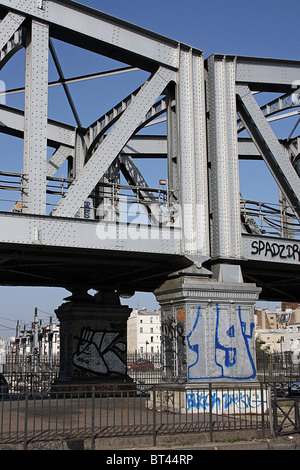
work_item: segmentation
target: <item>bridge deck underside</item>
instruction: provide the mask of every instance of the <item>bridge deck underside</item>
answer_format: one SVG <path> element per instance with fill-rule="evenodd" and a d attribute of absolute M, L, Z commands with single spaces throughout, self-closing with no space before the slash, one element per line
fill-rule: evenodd
<path fill-rule="evenodd" d="M 17 286 L 36 286 L 59 287 L 70 289 L 93 289 L 97 290 L 114 289 L 124 292 L 141 291 L 152 291 L 160 285 L 170 273 L 190 266 L 192 262 L 181 256 L 148 253 L 100 250 L 38 246 L 0 244 L 0 285 Z"/>
<path fill-rule="evenodd" d="M 257 287 L 261 287 L 262 291 L 260 297 L 261 300 L 276 301 L 281 302 L 283 298 L 294 303 L 299 301 L 300 281 L 300 276 L 299 267 L 296 265 L 289 265 L 282 263 L 278 263 L 250 261 L 241 262 L 244 282 L 249 283 L 255 283 Z"/>
<path fill-rule="evenodd" d="M 1 256 L 0 263 L 0 285 L 19 286 L 35 286 L 62 287 L 70 290 L 85 289 L 93 289 L 98 290 L 113 289 L 128 293 L 135 291 L 152 292 L 164 282 L 168 275 L 187 268 L 191 265 L 191 261 L 181 255 L 167 255 L 151 253 L 131 252 L 100 250 L 37 246 L 1 244 L 0 249 Z M 248 260 L 241 263 L 244 282 L 253 283 L 262 288 L 261 300 L 280 301 L 284 298 L 291 301 L 298 301 L 300 285 L 300 273 L 297 265 L 287 265 L 283 263 L 258 262 Z M 205 264 L 206 268 L 211 269 L 211 260 Z"/>

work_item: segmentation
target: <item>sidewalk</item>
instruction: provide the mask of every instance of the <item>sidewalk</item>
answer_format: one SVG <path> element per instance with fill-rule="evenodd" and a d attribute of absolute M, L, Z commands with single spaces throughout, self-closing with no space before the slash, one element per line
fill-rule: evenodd
<path fill-rule="evenodd" d="M 173 452 L 176 451 L 185 453 L 189 451 L 194 452 L 204 450 L 214 451 L 233 450 L 300 450 L 300 434 L 294 434 L 276 438 L 270 436 L 266 438 L 253 437 L 248 439 L 244 436 L 239 440 L 237 436 L 233 439 L 221 439 L 214 442 L 199 442 L 195 439 L 193 443 L 193 437 L 191 436 L 190 442 L 186 443 L 183 442 L 175 444 L 175 440 L 163 443 L 159 442 L 156 447 L 139 445 L 132 448 L 126 447 L 126 450 L 132 450 L 133 448 L 138 451 L 141 450 L 153 451 L 154 453 L 162 451 L 166 452 L 169 451 Z"/>
<path fill-rule="evenodd" d="M 156 447 L 144 445 L 136 442 L 132 445 L 116 447 L 102 446 L 95 449 L 105 454 L 107 452 L 119 454 L 127 454 L 131 452 L 135 454 L 146 452 L 154 455 L 165 454 L 183 455 L 194 454 L 203 451 L 223 451 L 227 450 L 232 451 L 236 450 L 241 451 L 282 450 L 280 451 L 300 450 L 300 435 L 295 435 L 286 437 L 262 439 L 243 440 L 232 442 L 224 441 L 208 442 L 204 443 L 190 442 L 186 444 L 175 445 L 175 442 L 162 445 L 157 445 Z M 74 440 L 72 441 L 45 443 L 35 443 L 29 446 L 29 450 L 42 450 L 46 451 L 71 450 L 92 450 L 89 441 Z M 22 445 L 0 445 L 0 450 L 24 450 Z"/>
<path fill-rule="evenodd" d="M 262 440 L 249 441 L 227 442 L 218 442 L 206 444 L 199 445 L 178 447 L 173 447 L 167 449 L 171 450 L 177 450 L 182 449 L 184 452 L 189 451 L 194 451 L 207 450 L 211 451 L 238 450 L 285 450 L 300 450 L 300 437 L 291 439 L 287 438 L 283 438 Z M 159 450 L 159 448 L 157 447 L 153 449 Z"/>

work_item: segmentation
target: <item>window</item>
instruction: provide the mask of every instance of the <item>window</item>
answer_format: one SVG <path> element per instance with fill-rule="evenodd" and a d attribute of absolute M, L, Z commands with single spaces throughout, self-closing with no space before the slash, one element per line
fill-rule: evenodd
<path fill-rule="evenodd" d="M 143 333 L 143 327 L 140 327 L 140 333 Z"/>
<path fill-rule="evenodd" d="M 153 341 L 153 337 L 152 335 L 150 341 L 152 344 L 154 340 Z"/>

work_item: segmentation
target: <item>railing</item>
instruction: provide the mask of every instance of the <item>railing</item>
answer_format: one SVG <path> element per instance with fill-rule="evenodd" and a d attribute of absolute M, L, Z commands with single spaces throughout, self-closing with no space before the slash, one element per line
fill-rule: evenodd
<path fill-rule="evenodd" d="M 263 385 L 234 387 L 227 385 L 209 385 L 193 388 L 183 387 L 152 386 L 141 389 L 113 390 L 98 390 L 95 385 L 80 390 L 69 387 L 67 391 L 56 386 L 46 395 L 37 394 L 31 395 L 26 391 L 24 395 L 3 394 L 0 399 L 0 434 L 1 444 L 22 444 L 25 450 L 30 443 L 41 441 L 53 441 L 77 439 L 91 439 L 91 448 L 95 448 L 96 439 L 112 437 L 151 435 L 155 447 L 158 435 L 169 434 L 199 432 L 208 432 L 212 441 L 216 432 L 224 430 L 261 429 L 263 433 L 268 425 L 268 391 Z"/>
<path fill-rule="evenodd" d="M 143 354 L 127 354 L 127 373 L 132 380 L 138 385 L 149 384 L 155 384 L 163 382 L 164 378 L 164 373 L 162 365 L 162 355 L 159 353 L 155 354 L 149 353 Z"/>
<path fill-rule="evenodd" d="M 252 234 L 268 235 L 277 237 L 292 238 L 299 239 L 300 233 L 300 228 L 299 221 L 292 209 L 283 205 L 257 201 L 245 200 L 241 197 L 241 216 L 244 224 Z"/>
<path fill-rule="evenodd" d="M 26 354 L 26 356 L 21 356 L 17 357 L 13 355 L 6 355 L 5 362 L 1 365 L 0 372 L 4 375 L 9 387 L 10 393 L 14 395 L 19 394 L 23 395 L 27 391 L 30 395 L 38 392 L 43 393 L 47 392 L 50 388 L 54 380 L 59 376 L 60 364 L 59 357 L 54 357 L 50 359 L 45 356 L 39 356 L 35 354 Z"/>
<path fill-rule="evenodd" d="M 273 434 L 276 436 L 292 435 L 290 434 L 300 433 L 300 382 L 298 382 L 296 393 L 292 391 L 289 383 L 278 383 L 273 384 L 272 393 L 272 414 L 273 418 L 272 422 L 273 430 Z"/>
<path fill-rule="evenodd" d="M 50 360 L 45 356 L 28 355 L 24 359 L 23 355 L 18 357 L 7 355 L 4 363 L 0 367 L 0 373 L 3 373 L 9 385 L 10 392 L 14 394 L 19 393 L 24 394 L 27 389 L 29 394 L 37 392 L 44 393 L 48 392 L 52 384 L 59 375 L 60 364 L 59 357 L 54 357 Z M 288 352 L 268 354 L 262 351 L 257 354 L 256 362 L 257 364 L 257 379 L 261 382 L 288 382 L 298 381 L 300 376 L 300 362 L 294 363 L 292 353 Z M 154 384 L 169 383 L 171 378 L 167 377 L 166 370 L 163 366 L 162 354 L 143 353 L 145 354 L 127 354 L 127 374 L 138 387 L 149 386 Z M 173 378 L 172 383 L 183 384 L 185 381 L 183 377 L 178 376 Z"/>
<path fill-rule="evenodd" d="M 272 402 L 273 409 L 274 423 L 274 432 L 275 436 L 279 436 L 288 435 L 296 433 L 300 434 L 300 414 L 299 410 L 300 398 L 289 399 L 279 398 Z"/>
<path fill-rule="evenodd" d="M 283 382 L 290 381 L 288 382 L 298 381 L 300 376 L 300 361 L 295 362 L 293 359 L 293 355 L 292 352 L 285 352 L 269 353 L 261 352 L 257 354 L 256 362 L 257 364 L 257 378 L 262 382 Z"/>
<path fill-rule="evenodd" d="M 212 441 L 218 431 L 234 431 L 252 429 L 260 430 L 263 434 L 267 430 L 277 436 L 289 433 L 299 433 L 299 397 L 290 396 L 288 392 L 290 383 L 300 381 L 300 364 L 293 364 L 292 356 L 286 353 L 269 355 L 264 353 L 257 356 L 257 381 L 252 384 L 217 384 L 213 383 L 200 385 L 179 382 L 168 383 L 164 381 L 164 371 L 160 355 L 149 354 L 128 356 L 128 374 L 133 381 L 117 390 L 112 386 L 106 389 L 98 385 L 91 385 L 80 389 L 73 387 L 64 388 L 52 385 L 59 374 L 59 360 L 51 363 L 45 358 L 40 362 L 27 357 L 25 362 L 11 358 L 7 359 L 4 372 L 9 386 L 8 393 L 3 385 L 0 390 L 0 439 L 1 445 L 18 443 L 26 449 L 30 443 L 45 442 L 56 442 L 76 439 L 81 440 L 89 440 L 93 448 L 97 439 L 111 437 L 148 436 L 156 446 L 157 438 L 163 434 L 190 433 L 207 433 Z"/>

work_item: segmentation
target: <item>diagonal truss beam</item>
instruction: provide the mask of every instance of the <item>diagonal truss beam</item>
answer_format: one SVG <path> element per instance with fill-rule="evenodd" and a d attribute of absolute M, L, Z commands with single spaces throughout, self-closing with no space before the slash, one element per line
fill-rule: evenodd
<path fill-rule="evenodd" d="M 75 182 L 71 186 L 64 197 L 53 211 L 53 215 L 60 217 L 74 217 L 77 212 L 83 204 L 102 177 L 134 133 L 147 112 L 171 80 L 175 80 L 175 72 L 161 66 L 153 77 L 143 85 L 143 86 L 135 98 L 87 163 Z"/>
<path fill-rule="evenodd" d="M 69 156 L 74 156 L 74 149 L 69 149 L 71 148 L 66 146 L 62 145 L 53 153 L 53 154 L 50 158 L 47 163 L 47 176 L 54 176 L 57 171 L 58 171 L 65 161 Z"/>
<path fill-rule="evenodd" d="M 2 50 L 6 44 L 20 27 L 24 21 L 25 20 L 25 16 L 18 14 L 10 12 L 9 12 L 2 21 L 0 25 L 0 50 Z"/>
<path fill-rule="evenodd" d="M 65 82 L 65 77 L 62 69 L 51 38 L 50 37 L 49 44 L 49 48 L 56 68 L 62 85 L 64 90 L 71 109 L 77 125 L 81 129 L 82 125 L 77 111 L 72 97 L 68 86 Z"/>
<path fill-rule="evenodd" d="M 157 199 L 151 191 L 147 190 L 148 185 L 142 174 L 130 156 L 122 155 L 124 156 L 120 156 L 120 168 L 125 178 L 129 184 L 139 187 L 135 192 L 138 193 L 139 197 L 142 201 L 148 201 L 151 203 L 143 205 L 147 211 L 150 221 L 155 224 L 166 222 L 166 218 L 158 203 Z M 142 188 L 145 188 L 144 192 Z"/>
<path fill-rule="evenodd" d="M 48 145 L 58 149 L 62 145 L 67 146 L 71 148 L 75 148 L 76 130 L 74 127 L 67 124 L 48 119 L 47 131 Z M 0 105 L 0 132 L 22 138 L 24 137 L 24 128 L 25 122 L 24 115 L 24 111 L 3 105 Z"/>
<path fill-rule="evenodd" d="M 237 95 L 237 107 L 238 113 L 251 137 L 258 148 L 269 168 L 275 180 L 286 196 L 300 219 L 300 191 L 299 178 L 294 168 L 285 153 L 282 147 L 258 105 L 248 86 L 237 85 L 236 89 Z"/>

